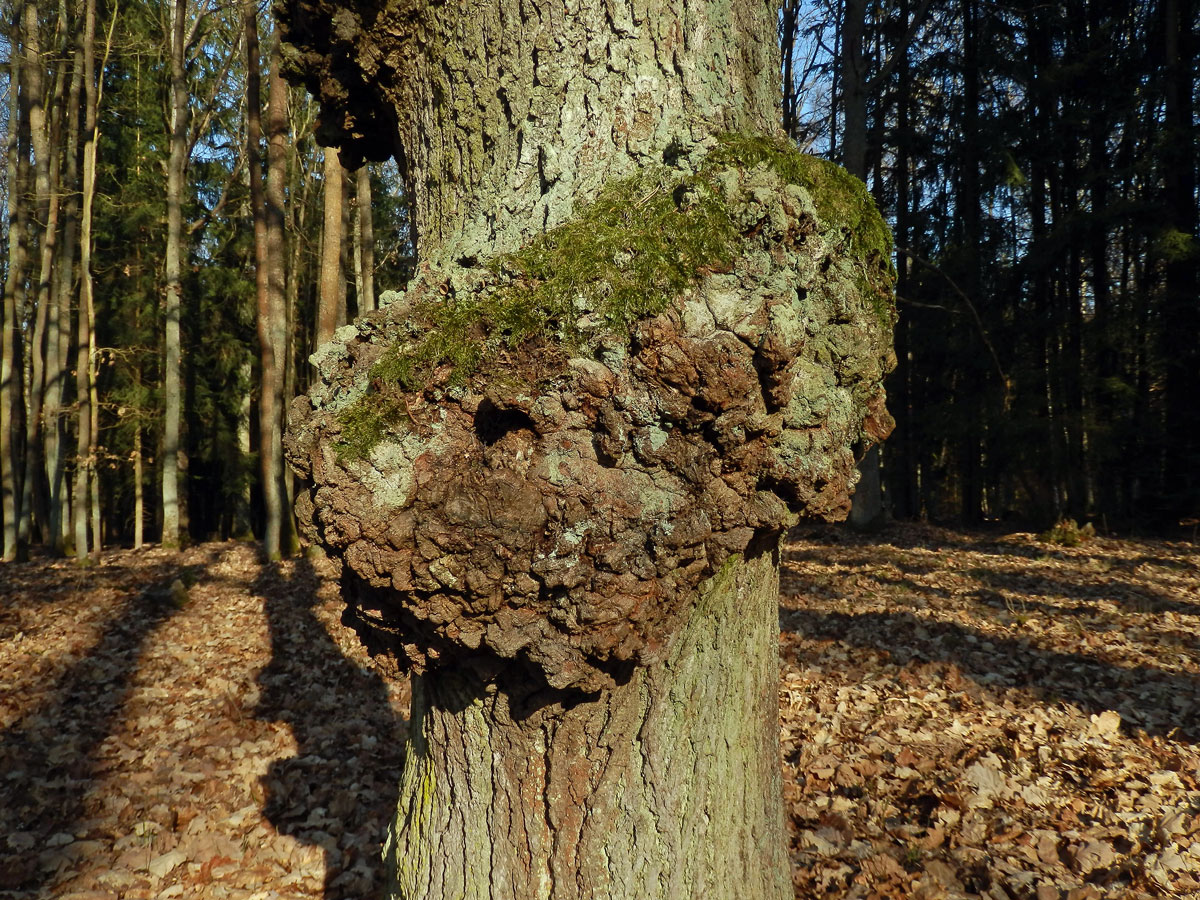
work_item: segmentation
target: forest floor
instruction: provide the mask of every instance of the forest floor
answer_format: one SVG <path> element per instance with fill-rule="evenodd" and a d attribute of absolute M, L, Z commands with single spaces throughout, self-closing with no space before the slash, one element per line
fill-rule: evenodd
<path fill-rule="evenodd" d="M 1200 549 L 1191 544 L 1097 538 L 1073 549 L 1042 543 L 1034 535 L 965 533 L 905 524 L 867 538 L 830 528 L 797 533 L 783 558 L 781 716 L 795 886 L 802 898 L 1200 898 Z M 0 899 L 93 900 L 112 898 L 372 898 L 381 892 L 380 841 L 395 801 L 407 704 L 405 685 L 387 685 L 340 623 L 337 590 L 307 559 L 263 567 L 253 545 L 223 542 L 172 553 L 156 549 L 111 552 L 89 570 L 59 559 L 0 566 Z"/>

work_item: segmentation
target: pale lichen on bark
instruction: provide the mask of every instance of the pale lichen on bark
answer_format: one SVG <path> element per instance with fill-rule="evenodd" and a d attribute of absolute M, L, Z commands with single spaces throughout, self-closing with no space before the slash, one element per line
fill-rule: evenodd
<path fill-rule="evenodd" d="M 407 171 L 416 229 L 431 253 L 451 261 L 517 250 L 531 234 L 567 220 L 607 182 L 696 147 L 720 132 L 769 132 L 776 127 L 777 87 L 763 73 L 777 70 L 777 43 L 770 0 L 668 4 L 647 0 L 484 0 L 467 6 L 414 0 L 281 0 L 276 4 L 289 76 L 301 80 L 321 103 L 320 139 L 340 145 L 344 160 L 401 158 Z"/>

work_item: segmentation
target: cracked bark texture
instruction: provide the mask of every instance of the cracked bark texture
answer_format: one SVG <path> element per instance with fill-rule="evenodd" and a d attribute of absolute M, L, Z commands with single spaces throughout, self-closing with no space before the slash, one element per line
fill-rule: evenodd
<path fill-rule="evenodd" d="M 302 531 L 343 562 L 347 615 L 372 651 L 393 657 L 415 673 L 413 720 L 398 813 L 388 843 L 393 898 L 790 897 L 779 772 L 777 705 L 777 550 L 779 538 L 797 517 L 844 518 L 857 454 L 890 431 L 881 382 L 891 365 L 890 310 L 864 294 L 864 274 L 887 263 L 864 255 L 853 230 L 823 215 L 807 189 L 766 165 L 722 165 L 705 182 L 741 235 L 734 263 L 704 268 L 663 310 L 615 334 L 592 308 L 580 307 L 569 329 L 509 345 L 496 335 L 474 334 L 489 351 L 465 378 L 438 364 L 417 387 L 381 383 L 381 359 L 427 340 L 436 304 L 483 305 L 513 286 L 511 271 L 485 263 L 578 214 L 612 180 L 651 165 L 679 174 L 678 205 L 693 203 L 683 186 L 724 132 L 777 133 L 775 4 L 753 0 L 663 0 L 659 2 L 499 0 L 467 5 L 396 0 L 388 4 L 287 0 L 278 7 L 289 66 L 323 102 L 324 133 L 349 159 L 397 154 L 405 166 L 418 226 L 419 275 L 386 306 L 343 329 L 314 355 L 318 381 L 292 408 L 288 462 L 308 483 L 296 501 Z M 391 402 L 377 441 L 359 454 L 345 452 L 351 413 Z"/>
<path fill-rule="evenodd" d="M 463 4 L 410 0 L 285 0 L 277 5 L 287 66 L 321 102 L 321 138 L 340 144 L 344 164 L 396 155 L 404 162 L 422 259 L 472 260 L 517 249 L 529 235 L 565 221 L 609 180 L 648 163 L 693 152 L 714 134 L 729 132 L 775 133 L 778 129 L 776 3 L 765 0 L 497 0 Z"/>

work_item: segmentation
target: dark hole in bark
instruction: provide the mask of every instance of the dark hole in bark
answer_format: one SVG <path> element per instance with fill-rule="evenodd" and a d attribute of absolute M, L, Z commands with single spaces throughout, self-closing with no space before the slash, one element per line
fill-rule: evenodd
<path fill-rule="evenodd" d="M 350 602 L 344 609 L 341 616 L 342 624 L 353 629 L 370 656 L 375 657 L 386 655 L 394 651 L 388 633 L 380 630 L 379 626 L 386 621 L 386 614 L 378 604 Z M 343 589 L 347 597 L 354 597 L 354 585 L 346 585 L 350 577 L 343 575 Z"/>
<path fill-rule="evenodd" d="M 501 409 L 489 400 L 483 400 L 474 417 L 474 428 L 476 435 L 485 446 L 493 446 L 507 435 L 526 430 L 531 437 L 537 436 L 532 419 L 524 411 L 513 409 Z"/>
<path fill-rule="evenodd" d="M 760 491 L 768 491 L 774 493 L 790 505 L 795 506 L 802 504 L 796 485 L 787 483 L 776 478 L 764 475 L 759 477 L 756 482 L 756 489 Z"/>
<path fill-rule="evenodd" d="M 609 468 L 616 468 L 618 463 L 618 458 L 610 453 L 606 448 L 606 442 L 598 435 L 593 435 L 592 442 L 597 460 L 602 467 Z"/>
<path fill-rule="evenodd" d="M 756 529 L 742 556 L 747 560 L 752 560 L 769 553 L 774 555 L 776 565 L 780 564 L 778 553 L 783 529 L 777 527 L 765 528 L 761 527 Z"/>

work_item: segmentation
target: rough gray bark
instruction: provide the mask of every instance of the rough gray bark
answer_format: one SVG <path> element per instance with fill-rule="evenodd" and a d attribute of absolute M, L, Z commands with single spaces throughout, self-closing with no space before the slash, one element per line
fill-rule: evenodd
<path fill-rule="evenodd" d="M 389 852 L 393 897 L 783 897 L 790 894 L 779 780 L 776 661 L 776 546 L 795 516 L 844 517 L 854 473 L 853 447 L 883 438 L 891 424 L 882 405 L 892 311 L 870 287 L 887 283 L 887 260 L 864 244 L 863 222 L 881 223 L 860 189 L 779 147 L 774 2 L 531 2 L 350 4 L 295 0 L 281 6 L 285 57 L 323 101 L 324 137 L 341 144 L 343 157 L 401 155 L 414 196 L 419 274 L 401 296 L 342 330 L 316 354 L 317 384 L 292 406 L 288 461 L 308 483 L 296 500 L 302 530 L 343 562 L 348 614 L 369 647 L 416 672 L 413 732 Z M 576 220 L 599 195 L 620 231 L 599 262 L 612 271 L 553 297 L 542 325 L 512 340 L 518 317 L 545 312 L 511 299 L 575 263 L 567 256 L 535 276 L 511 252 L 567 243 L 555 226 Z M 606 303 L 667 221 L 705 229 L 720 219 L 735 234 L 730 256 L 703 255 L 653 310 L 627 317 Z M 660 271 L 632 280 L 651 291 Z"/>
<path fill-rule="evenodd" d="M 419 257 L 472 260 L 519 248 L 528 236 L 565 221 L 607 181 L 645 165 L 698 152 L 712 135 L 727 132 L 778 132 L 776 3 L 770 0 L 689 3 L 634 0 L 568 2 L 497 0 L 464 7 L 411 0 L 389 4 L 293 1 L 280 5 L 284 60 L 322 102 L 322 137 L 341 146 L 343 164 L 355 169 L 362 159 L 402 158 L 413 198 Z"/>
<path fill-rule="evenodd" d="M 737 558 L 700 589 L 693 612 L 669 655 L 657 666 L 639 669 L 628 682 L 581 703 L 569 693 L 539 692 L 526 678 L 483 680 L 459 673 L 415 678 L 409 756 L 399 798 L 401 812 L 385 847 L 394 897 L 779 898 L 791 896 L 778 760 L 778 601 L 777 560 L 769 549 L 743 563 Z M 490 848 L 515 843 L 528 849 L 531 865 L 490 853 Z"/>

